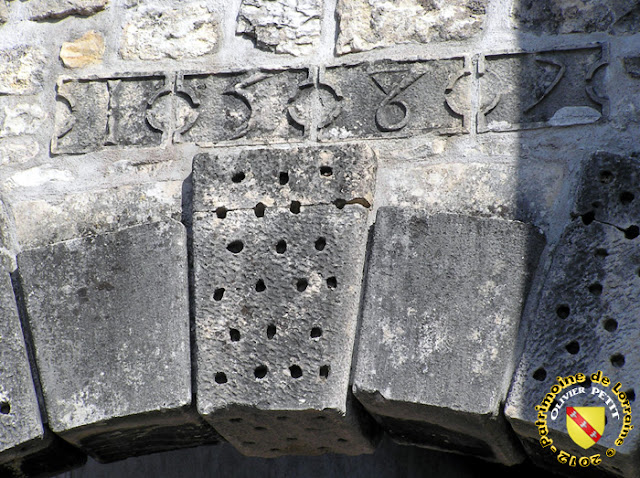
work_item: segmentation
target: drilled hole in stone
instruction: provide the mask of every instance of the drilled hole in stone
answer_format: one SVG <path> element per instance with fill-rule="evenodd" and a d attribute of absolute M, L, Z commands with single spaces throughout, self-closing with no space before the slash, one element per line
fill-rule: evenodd
<path fill-rule="evenodd" d="M 258 379 L 263 379 L 267 374 L 268 370 L 267 366 L 263 365 L 259 365 L 261 366 L 256 367 L 254 371 L 254 376 Z"/>
<path fill-rule="evenodd" d="M 285 416 L 279 416 L 275 418 L 280 421 L 285 421 L 289 419 L 289 417 Z"/>
<path fill-rule="evenodd" d="M 320 415 L 320 416 L 313 417 L 317 420 L 324 420 L 328 419 L 324 416 Z"/>
<path fill-rule="evenodd" d="M 227 383 L 228 380 L 226 374 L 222 372 L 218 372 L 215 376 L 215 382 L 219 384 L 222 384 Z"/>
<path fill-rule="evenodd" d="M 618 322 L 614 319 L 607 319 L 604 323 L 604 327 L 606 331 L 612 332 L 618 329 Z"/>
<path fill-rule="evenodd" d="M 276 252 L 280 254 L 282 254 L 286 251 L 287 247 L 287 244 L 285 240 L 280 240 L 276 245 Z"/>
<path fill-rule="evenodd" d="M 236 172 L 232 177 L 232 181 L 235 183 L 239 183 L 243 181 L 245 178 L 246 177 L 244 172 Z"/>
<path fill-rule="evenodd" d="M 270 451 L 273 452 L 279 452 L 282 451 L 278 448 L 271 448 Z"/>
<path fill-rule="evenodd" d="M 240 340 L 241 336 L 239 329 L 231 328 L 229 332 L 230 338 L 231 341 L 236 342 Z"/>
<path fill-rule="evenodd" d="M 610 357 L 611 364 L 615 367 L 617 368 L 621 368 L 623 367 L 625 363 L 625 358 L 623 354 L 617 353 Z"/>
<path fill-rule="evenodd" d="M 300 213 L 301 203 L 298 201 L 292 201 L 290 205 L 290 211 L 294 214 L 298 214 Z"/>
<path fill-rule="evenodd" d="M 257 442 L 249 441 L 243 441 L 242 443 L 243 445 L 248 446 L 255 445 L 256 443 Z"/>
<path fill-rule="evenodd" d="M 266 290 L 266 286 L 263 280 L 261 279 L 260 279 L 256 282 L 255 289 L 258 292 L 262 292 Z"/>
<path fill-rule="evenodd" d="M 333 201 L 333 203 L 338 209 L 342 209 L 344 208 L 346 204 L 346 200 L 342 199 L 337 199 Z"/>
<path fill-rule="evenodd" d="M 636 398 L 634 389 L 630 389 L 625 392 L 625 393 L 627 397 L 630 401 L 635 401 L 635 397 Z"/>
<path fill-rule="evenodd" d="M 215 301 L 219 301 L 222 300 L 223 296 L 224 296 L 225 290 L 224 288 L 218 288 L 214 290 L 214 295 L 213 297 Z"/>
<path fill-rule="evenodd" d="M 260 218 L 264 217 L 266 207 L 263 203 L 259 202 L 254 208 L 254 212 L 256 216 L 256 217 Z"/>
<path fill-rule="evenodd" d="M 301 377 L 302 376 L 302 372 L 301 368 L 297 365 L 293 365 L 289 367 L 291 377 L 296 379 Z"/>
<path fill-rule="evenodd" d="M 333 172 L 332 168 L 328 166 L 321 166 L 320 169 L 320 174 L 323 176 L 328 177 L 332 176 Z"/>
<path fill-rule="evenodd" d="M 289 174 L 286 172 L 280 172 L 279 175 L 279 181 L 280 185 L 286 185 L 289 181 Z"/>
<path fill-rule="evenodd" d="M 254 427 L 254 430 L 259 431 L 265 431 L 268 429 L 266 428 L 267 427 L 258 426 Z"/>
<path fill-rule="evenodd" d="M 227 245 L 227 250 L 235 254 L 240 253 L 244 248 L 244 244 L 243 242 L 239 240 L 235 240 Z"/>
<path fill-rule="evenodd" d="M 327 279 L 327 284 L 328 288 L 333 289 L 337 288 L 337 278 L 333 276 Z"/>
<path fill-rule="evenodd" d="M 294 442 L 298 440 L 297 438 L 293 437 L 288 437 L 287 436 L 286 441 L 290 442 Z"/>
<path fill-rule="evenodd" d="M 621 204 L 626 205 L 630 204 L 635 198 L 634 194 L 630 192 L 626 191 L 625 191 L 620 194 L 620 200 Z"/>
<path fill-rule="evenodd" d="M 329 448 L 327 447 L 321 446 L 323 447 L 318 447 L 317 450 L 320 451 L 329 451 Z"/>
<path fill-rule="evenodd" d="M 273 339 L 276 334 L 277 330 L 276 326 L 274 324 L 270 324 L 267 328 L 267 338 L 269 339 Z"/>
<path fill-rule="evenodd" d="M 326 239 L 323 237 L 319 237 L 315 242 L 315 246 L 316 250 L 321 251 L 326 247 Z"/>
<path fill-rule="evenodd" d="M 607 250 L 603 248 L 598 248 L 597 250 L 596 248 L 595 255 L 598 257 L 606 257 L 609 255 Z"/>
<path fill-rule="evenodd" d="M 318 338 L 322 336 L 322 329 L 319 327 L 314 327 L 311 329 L 310 336 L 312 338 Z"/>
<path fill-rule="evenodd" d="M 599 283 L 594 283 L 590 285 L 588 289 L 591 294 L 596 295 L 601 295 L 603 290 L 603 286 Z"/>
<path fill-rule="evenodd" d="M 232 423 L 240 423 L 244 420 L 241 418 L 231 418 L 229 421 Z"/>
<path fill-rule="evenodd" d="M 324 365 L 320 367 L 319 374 L 320 377 L 325 379 L 328 378 L 330 371 L 330 366 L 328 365 Z"/>
<path fill-rule="evenodd" d="M 228 210 L 224 207 L 218 207 L 216 210 L 216 216 L 221 219 L 223 219 L 227 217 L 227 214 Z"/>
<path fill-rule="evenodd" d="M 566 349 L 570 354 L 574 354 L 574 355 L 578 353 L 580 349 L 579 343 L 577 341 L 573 341 L 566 345 Z"/>
<path fill-rule="evenodd" d="M 570 314 L 570 309 L 568 305 L 564 304 L 559 306 L 558 306 L 556 310 L 557 316 L 561 319 L 566 319 Z"/>
<path fill-rule="evenodd" d="M 640 229 L 637 225 L 632 225 L 624 231 L 625 237 L 626 238 L 631 240 L 637 238 L 640 234 Z"/>
<path fill-rule="evenodd" d="M 600 182 L 604 184 L 608 184 L 612 182 L 614 177 L 612 172 L 607 170 L 604 170 L 600 172 Z"/>
<path fill-rule="evenodd" d="M 533 372 L 533 378 L 538 381 L 543 381 L 546 379 L 547 373 L 545 369 L 544 368 L 540 368 Z"/>
<path fill-rule="evenodd" d="M 589 211 L 591 212 L 586 213 L 581 216 L 582 222 L 586 225 L 588 225 L 592 223 L 595 219 L 595 212 L 593 211 Z"/>
<path fill-rule="evenodd" d="M 308 283 L 307 279 L 301 278 L 296 282 L 296 287 L 298 291 L 299 292 L 303 292 L 307 289 L 308 285 Z"/>
<path fill-rule="evenodd" d="M 337 441 L 341 443 L 346 443 L 349 441 L 343 438 L 338 438 Z"/>
<path fill-rule="evenodd" d="M 0 414 L 7 415 L 11 412 L 11 407 L 9 403 L 7 402 L 1 402 L 0 405 Z"/>

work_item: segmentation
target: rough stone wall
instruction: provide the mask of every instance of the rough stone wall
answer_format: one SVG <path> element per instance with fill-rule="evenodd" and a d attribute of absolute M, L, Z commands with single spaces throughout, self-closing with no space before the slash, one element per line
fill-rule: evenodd
<path fill-rule="evenodd" d="M 2 318 L 9 317 L 11 345 L 0 351 L 29 358 L 40 409 L 30 412 L 42 442 L 21 453 L 0 451 L 0 468 L 33 476 L 29 456 L 69 443 L 104 461 L 173 447 L 166 437 L 179 432 L 174 448 L 228 440 L 244 453 L 270 457 L 298 453 L 371 452 L 381 431 L 404 443 L 460 453 L 510 464 L 526 459 L 566 473 L 537 443 L 529 395 L 550 387 L 557 373 L 604 371 L 621 379 L 634 399 L 640 380 L 627 339 L 637 332 L 631 279 L 617 269 L 636 259 L 637 215 L 616 209 L 637 202 L 633 184 L 615 183 L 614 193 L 586 194 L 604 171 L 621 178 L 635 170 L 640 129 L 640 6 L 636 0 L 583 1 L 573 0 L 0 0 L 0 268 L 3 272 Z M 131 386 L 145 384 L 143 365 L 167 352 L 183 370 L 167 374 L 180 382 L 181 401 L 156 396 L 142 408 L 99 410 L 86 396 L 97 381 L 83 383 L 72 341 L 100 344 L 111 320 L 116 324 L 108 360 L 123 361 L 121 373 L 138 374 Z M 385 371 L 361 357 L 376 356 L 368 346 L 383 338 L 389 343 L 411 330 L 394 352 L 400 367 L 385 372 L 397 378 L 403 359 L 417 353 L 412 378 L 446 390 L 451 384 L 427 368 L 444 351 L 459 358 L 462 375 L 500 366 L 484 393 L 492 405 L 481 412 L 425 393 L 408 398 L 399 380 L 359 390 L 357 377 Z M 472 226 L 485 222 L 504 232 L 527 257 L 510 258 L 519 274 L 512 284 L 534 281 L 511 292 L 508 313 L 498 314 L 500 286 L 487 280 L 483 255 L 499 256 L 499 248 L 481 226 Z M 87 421 L 52 420 L 63 407 L 50 386 L 62 366 Z M 623 477 L 637 474 L 638 441 L 632 437 L 621 451 L 619 464 L 598 468 Z M 616 251 L 619 262 L 578 264 L 562 260 L 582 247 Z M 447 293 L 459 282 L 440 279 L 439 270 L 461 271 L 485 285 L 478 294 Z M 378 270 L 367 260 L 385 253 L 385 242 L 405 251 L 400 269 Z M 131 325 L 138 317 L 178 329 L 167 343 Z M 105 268 L 109 254 L 131 257 L 109 280 L 91 279 L 92 268 Z M 380 207 L 413 227 L 375 230 Z M 148 298 L 160 292 L 153 280 L 173 285 L 163 294 L 179 294 L 174 310 Z M 69 314 L 87 327 L 65 325 L 47 337 L 47 317 L 64 318 Z M 508 323 L 511 332 L 492 356 L 492 328 Z M 280 428 L 277 420 L 293 409 L 304 414 L 301 423 Z M 472 302 L 429 315 L 430 299 L 442 305 L 463 298 Z M 585 333 L 584 317 L 608 315 L 593 334 Z M 83 455 L 75 450 L 52 471 L 81 463 Z M 236 357 L 228 375 L 201 364 L 223 364 L 225 357 Z M 472 381 L 455 385 L 461 394 L 479 393 Z M 441 238 L 447 234 L 468 234 L 465 246 Z M 468 341 L 460 341 L 450 327 L 463 322 Z M 590 303 L 588 307 L 551 294 L 550 289 Z M 350 246 L 330 257 L 332 239 Z M 407 403 L 405 412 L 388 405 L 399 397 Z M 240 233 L 256 239 L 242 252 Z M 475 259 L 463 268 L 454 267 L 461 256 Z M 616 158 L 605 166 L 587 166 L 602 158 Z M 400 298 L 401 304 L 387 309 L 386 297 Z M 546 252 L 539 252 L 538 234 L 546 236 Z M 67 259 L 74 254 L 87 258 L 86 263 Z M 0 409 L 0 422 L 14 418 Z M 439 229 L 439 220 L 459 226 Z M 51 356 L 66 356 L 51 368 Z M 173 236 L 156 231 L 171 225 Z M 153 342 L 136 348 L 142 336 Z M 209 171 L 197 170 L 196 156 Z M 551 329 L 558 339 L 544 340 Z"/>

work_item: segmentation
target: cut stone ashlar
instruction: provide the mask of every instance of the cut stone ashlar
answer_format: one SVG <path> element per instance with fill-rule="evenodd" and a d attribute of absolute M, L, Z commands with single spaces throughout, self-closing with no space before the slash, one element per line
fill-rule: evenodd
<path fill-rule="evenodd" d="M 50 427 L 55 433 L 100 461 L 107 462 L 147 453 L 216 441 L 217 435 L 200 418 L 192 405 L 189 310 L 188 299 L 186 235 L 183 225 L 169 221 L 142 225 L 99 236 L 72 240 L 19 253 L 18 260 L 28 318 Z"/>
<path fill-rule="evenodd" d="M 259 217 L 253 209 L 231 210 L 222 218 L 211 212 L 195 212 L 194 217 L 194 260 L 198 410 L 225 438 L 244 454 L 251 456 L 273 457 L 290 454 L 316 455 L 326 453 L 360 454 L 373 452 L 374 424 L 349 397 L 351 361 L 356 328 L 367 231 L 367 210 L 359 205 L 347 205 L 341 210 L 334 205 L 300 206 L 296 209 L 267 207 Z"/>
<path fill-rule="evenodd" d="M 579 373 L 590 375 L 599 370 L 612 381 L 608 386 L 589 381 L 562 390 L 556 399 L 560 405 L 562 395 L 581 385 L 588 393 L 575 395 L 561 404 L 557 419 L 547 419 L 550 438 L 554 441 L 553 446 L 578 457 L 600 454 L 602 461 L 595 469 L 597 473 L 631 477 L 640 475 L 639 444 L 638 434 L 632 430 L 621 446 L 614 444 L 622 429 L 620 405 L 612 390 L 616 383 L 621 383 L 620 389 L 629 399 L 632 412 L 636 394 L 640 387 L 640 354 L 636 345 L 637 321 L 640 310 L 636 292 L 640 286 L 640 248 L 635 199 L 638 173 L 637 158 L 598 152 L 585 166 L 578 186 L 575 205 L 576 217 L 566 228 L 550 257 L 548 269 L 540 278 L 540 292 L 524 321 L 526 342 L 521 360 L 514 377 L 505 412 L 535 463 L 553 470 L 564 470 L 549 446 L 541 447 L 536 405 L 540 404 L 558 377 L 565 377 Z M 607 422 L 600 439 L 586 450 L 577 445 L 567 434 L 566 406 L 606 406 Z M 593 387 L 606 393 L 617 406 L 620 417 L 615 417 L 607 404 L 592 395 Z M 605 453 L 610 448 L 616 451 L 615 456 L 608 458 Z"/>
<path fill-rule="evenodd" d="M 340 207 L 349 202 L 369 206 L 373 201 L 376 166 L 374 153 L 369 147 L 360 145 L 343 145 L 320 147 L 299 147 L 284 149 L 263 148 L 235 153 L 220 152 L 199 154 L 194 159 L 194 211 L 218 211 L 221 215 L 226 210 L 255 208 L 256 214 L 264 207 L 296 207 L 295 202 L 301 205 L 326 204 L 334 203 Z"/>
<path fill-rule="evenodd" d="M 528 292 L 531 276 L 545 240 L 537 229 L 521 222 L 467 216 L 440 214 L 429 216 L 422 212 L 393 207 L 381 207 L 378 212 L 367 270 L 362 319 L 359 335 L 353 386 L 355 396 L 398 442 L 470 455 L 507 464 L 516 464 L 524 458 L 520 448 L 501 412 L 517 357 L 517 339 L 521 314 Z"/>
<path fill-rule="evenodd" d="M 83 464 L 86 459 L 85 455 L 53 435 L 48 429 L 43 421 L 39 405 L 37 393 L 20 321 L 10 275 L 0 265 L 0 476 L 12 478 L 64 471 Z"/>

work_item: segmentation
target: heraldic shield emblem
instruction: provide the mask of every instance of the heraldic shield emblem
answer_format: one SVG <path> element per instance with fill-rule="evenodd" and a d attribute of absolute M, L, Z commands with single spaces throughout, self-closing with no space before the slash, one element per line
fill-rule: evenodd
<path fill-rule="evenodd" d="M 571 439 L 582 448 L 587 449 L 599 441 L 604 431 L 605 425 L 605 407 L 568 407 L 566 409 L 566 423 L 567 431 Z"/>

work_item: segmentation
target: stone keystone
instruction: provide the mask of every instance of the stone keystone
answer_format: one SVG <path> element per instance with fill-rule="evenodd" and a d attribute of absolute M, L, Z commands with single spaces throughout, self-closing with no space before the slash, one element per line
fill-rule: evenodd
<path fill-rule="evenodd" d="M 248 456 L 315 455 L 327 453 L 359 454 L 374 452 L 375 425 L 351 396 L 349 385 L 367 235 L 368 198 L 372 197 L 375 171 L 372 152 L 362 145 L 318 148 L 265 149 L 237 154 L 235 158 L 226 153 L 201 155 L 194 162 L 194 261 L 198 410 L 237 449 Z"/>

